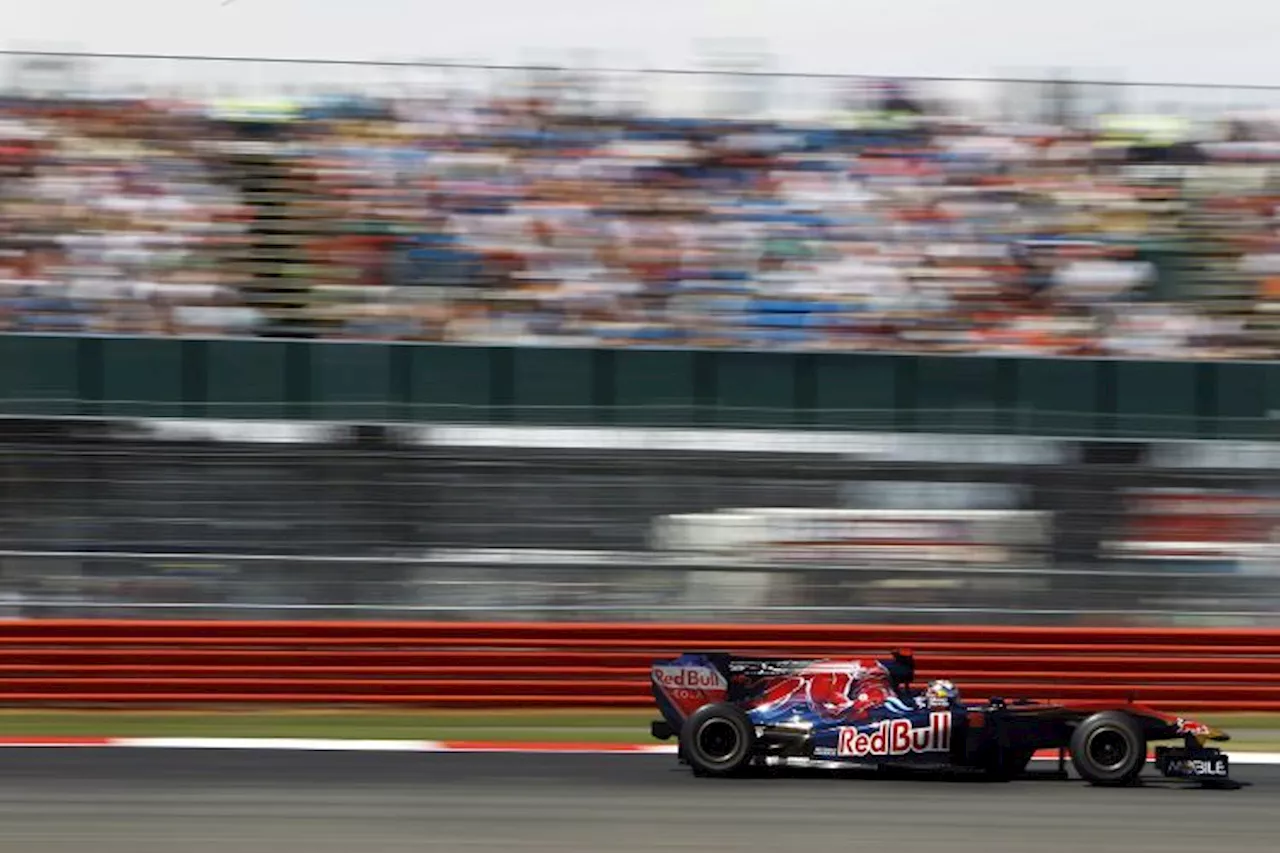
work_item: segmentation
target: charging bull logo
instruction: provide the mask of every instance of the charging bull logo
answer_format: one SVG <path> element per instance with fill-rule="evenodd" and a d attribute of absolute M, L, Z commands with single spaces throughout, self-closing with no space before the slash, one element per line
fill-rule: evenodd
<path fill-rule="evenodd" d="M 802 706 L 810 708 L 824 721 L 856 722 L 867 718 L 874 709 L 885 707 L 902 713 L 910 710 L 896 696 L 885 668 L 877 662 L 833 660 L 807 666 L 798 673 L 770 680 L 756 701 L 753 709 L 757 715 L 780 716 Z"/>
<path fill-rule="evenodd" d="M 873 729 L 861 730 L 851 727 L 838 728 L 837 754 L 842 757 L 882 757 L 950 751 L 952 716 L 949 712 L 930 713 L 928 727 L 915 729 L 907 719 L 885 720 Z"/>

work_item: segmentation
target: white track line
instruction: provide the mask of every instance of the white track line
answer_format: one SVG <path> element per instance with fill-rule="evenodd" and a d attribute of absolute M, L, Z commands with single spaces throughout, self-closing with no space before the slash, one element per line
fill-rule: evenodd
<path fill-rule="evenodd" d="M 675 745 L 661 744 L 529 743 L 484 741 L 306 739 L 256 738 L 223 738 L 121 737 L 123 738 L 0 739 L 0 748 L 137 748 L 150 749 L 342 752 L 454 753 L 561 754 L 670 755 L 676 752 Z M 1234 765 L 1280 765 L 1280 752 L 1231 751 L 1229 746 L 1225 749 Z M 1056 761 L 1056 754 L 1041 753 L 1035 761 Z"/>

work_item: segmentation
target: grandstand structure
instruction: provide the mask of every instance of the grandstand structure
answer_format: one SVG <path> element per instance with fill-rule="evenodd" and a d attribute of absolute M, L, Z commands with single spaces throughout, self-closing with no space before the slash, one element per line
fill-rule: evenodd
<path fill-rule="evenodd" d="M 1273 624 L 1279 620 L 1280 502 L 1274 434 L 1280 325 L 1280 132 L 1267 108 L 1280 90 L 1164 89 L 1023 81 L 907 81 L 769 76 L 771 98 L 713 102 L 721 72 L 601 72 L 587 82 L 545 69 L 17 54 L 0 117 L 0 603 L 15 615 L 716 619 L 1012 623 Z"/>

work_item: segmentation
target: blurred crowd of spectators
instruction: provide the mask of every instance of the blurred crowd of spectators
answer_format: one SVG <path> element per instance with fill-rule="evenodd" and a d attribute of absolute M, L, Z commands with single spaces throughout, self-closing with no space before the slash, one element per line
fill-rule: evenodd
<path fill-rule="evenodd" d="M 187 102 L 10 100 L 0 104 L 0 329 L 11 331 L 322 336 L 355 339 L 541 344 L 1142 355 L 1162 357 L 1275 358 L 1280 339 L 1279 144 L 1267 123 L 1228 122 L 1171 130 L 1169 123 L 1104 120 L 1087 129 L 969 122 L 896 98 L 882 109 L 815 126 L 567 112 L 536 96 L 500 100 L 307 101 L 239 108 Z"/>

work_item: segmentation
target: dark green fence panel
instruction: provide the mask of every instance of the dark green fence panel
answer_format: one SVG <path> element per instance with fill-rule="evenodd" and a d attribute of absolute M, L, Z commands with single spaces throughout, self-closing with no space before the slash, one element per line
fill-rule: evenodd
<path fill-rule="evenodd" d="M 481 347 L 459 347 L 420 345 L 410 345 L 408 372 L 409 410 L 411 419 L 420 421 L 485 422 L 492 418 L 495 398 L 503 389 L 497 386 L 510 382 L 494 383 L 494 350 Z"/>
<path fill-rule="evenodd" d="M 393 363 L 402 348 L 397 346 L 345 344 L 322 346 L 307 345 L 307 351 L 297 357 L 307 362 L 310 389 L 311 417 L 320 420 L 378 422 L 397 420 L 401 417 L 400 396 L 394 378 L 397 372 Z"/>
<path fill-rule="evenodd" d="M 1113 403 L 1115 414 L 1111 429 L 1113 435 L 1128 437 L 1194 437 L 1200 429 L 1197 416 L 1199 400 L 1197 364 L 1193 362 L 1110 361 L 1114 379 Z"/>
<path fill-rule="evenodd" d="M 1118 437 L 1276 439 L 1274 412 L 1280 412 L 1280 364 L 862 354 L 497 347 L 258 340 L 193 340 L 25 335 L 0 335 L 0 415 L 25 416 L 193 417 L 650 426 L 788 427 Z"/>
<path fill-rule="evenodd" d="M 619 350 L 609 353 L 612 368 L 611 374 L 598 381 L 612 406 L 612 422 L 618 425 L 641 426 L 686 426 L 697 422 L 698 409 L 705 402 L 697 380 L 696 352 L 686 350 Z"/>
<path fill-rule="evenodd" d="M 797 423 L 797 397 L 796 390 L 797 356 L 789 353 L 749 352 L 725 352 L 714 354 L 715 425 L 721 427 L 756 426 L 788 427 Z"/>
<path fill-rule="evenodd" d="M 992 433 L 1004 431 L 1015 390 L 1014 365 L 1006 360 L 991 357 L 947 356 L 925 356 L 914 359 L 914 375 L 911 388 L 914 392 L 909 402 L 900 399 L 900 405 L 914 414 L 911 425 L 915 430 L 926 432 Z"/>
<path fill-rule="evenodd" d="M 594 368 L 596 352 L 588 349 L 568 348 L 513 348 L 510 353 L 512 364 L 512 419 L 520 423 L 560 425 L 591 424 L 597 420 Z"/>
<path fill-rule="evenodd" d="M 1016 374 L 1010 405 L 1012 409 L 1012 428 L 1015 433 L 1051 436 L 1081 436 L 1095 434 L 1098 427 L 1099 377 L 1098 361 L 1043 358 L 1025 358 L 1016 360 Z"/>
<path fill-rule="evenodd" d="M 1266 393 L 1264 401 L 1265 410 L 1264 415 L 1268 422 L 1260 427 L 1261 437 L 1273 440 L 1280 439 L 1280 366 L 1274 365 L 1264 366 L 1266 383 Z"/>
<path fill-rule="evenodd" d="M 186 413 L 184 404 L 189 394 L 193 397 L 203 396 L 203 390 L 184 380 L 184 363 L 187 351 L 194 349 L 180 340 L 154 338 L 106 338 L 95 341 L 89 339 L 85 343 L 97 343 L 97 352 L 87 355 L 86 359 L 100 360 L 101 382 L 101 414 L 110 417 L 183 417 Z M 94 369 L 86 364 L 86 371 Z"/>
<path fill-rule="evenodd" d="M 1201 393 L 1209 396 L 1208 413 L 1217 417 L 1206 417 L 1202 425 L 1202 437 L 1246 439 L 1264 439 L 1263 428 L 1268 411 L 1280 409 L 1280 386 L 1275 385 L 1280 379 L 1280 369 L 1261 363 L 1224 364 L 1201 365 L 1202 374 L 1207 371 L 1210 376 L 1202 381 Z M 1280 422 L 1273 423 L 1272 429 L 1280 430 Z"/>
<path fill-rule="evenodd" d="M 812 423 L 817 427 L 834 429 L 893 430 L 898 418 L 898 373 L 908 360 L 899 356 L 869 355 L 854 357 L 838 354 L 817 354 L 812 357 Z"/>
<path fill-rule="evenodd" d="M 80 414 L 80 372 L 78 338 L 54 336 L 0 335 L 0 395 L 4 414 L 20 416 L 70 416 Z"/>
<path fill-rule="evenodd" d="M 211 340 L 204 343 L 206 417 L 215 418 L 244 419 L 283 419 L 291 417 L 300 401 L 290 400 L 287 365 L 290 347 L 297 344 L 280 341 L 253 341 Z"/>

